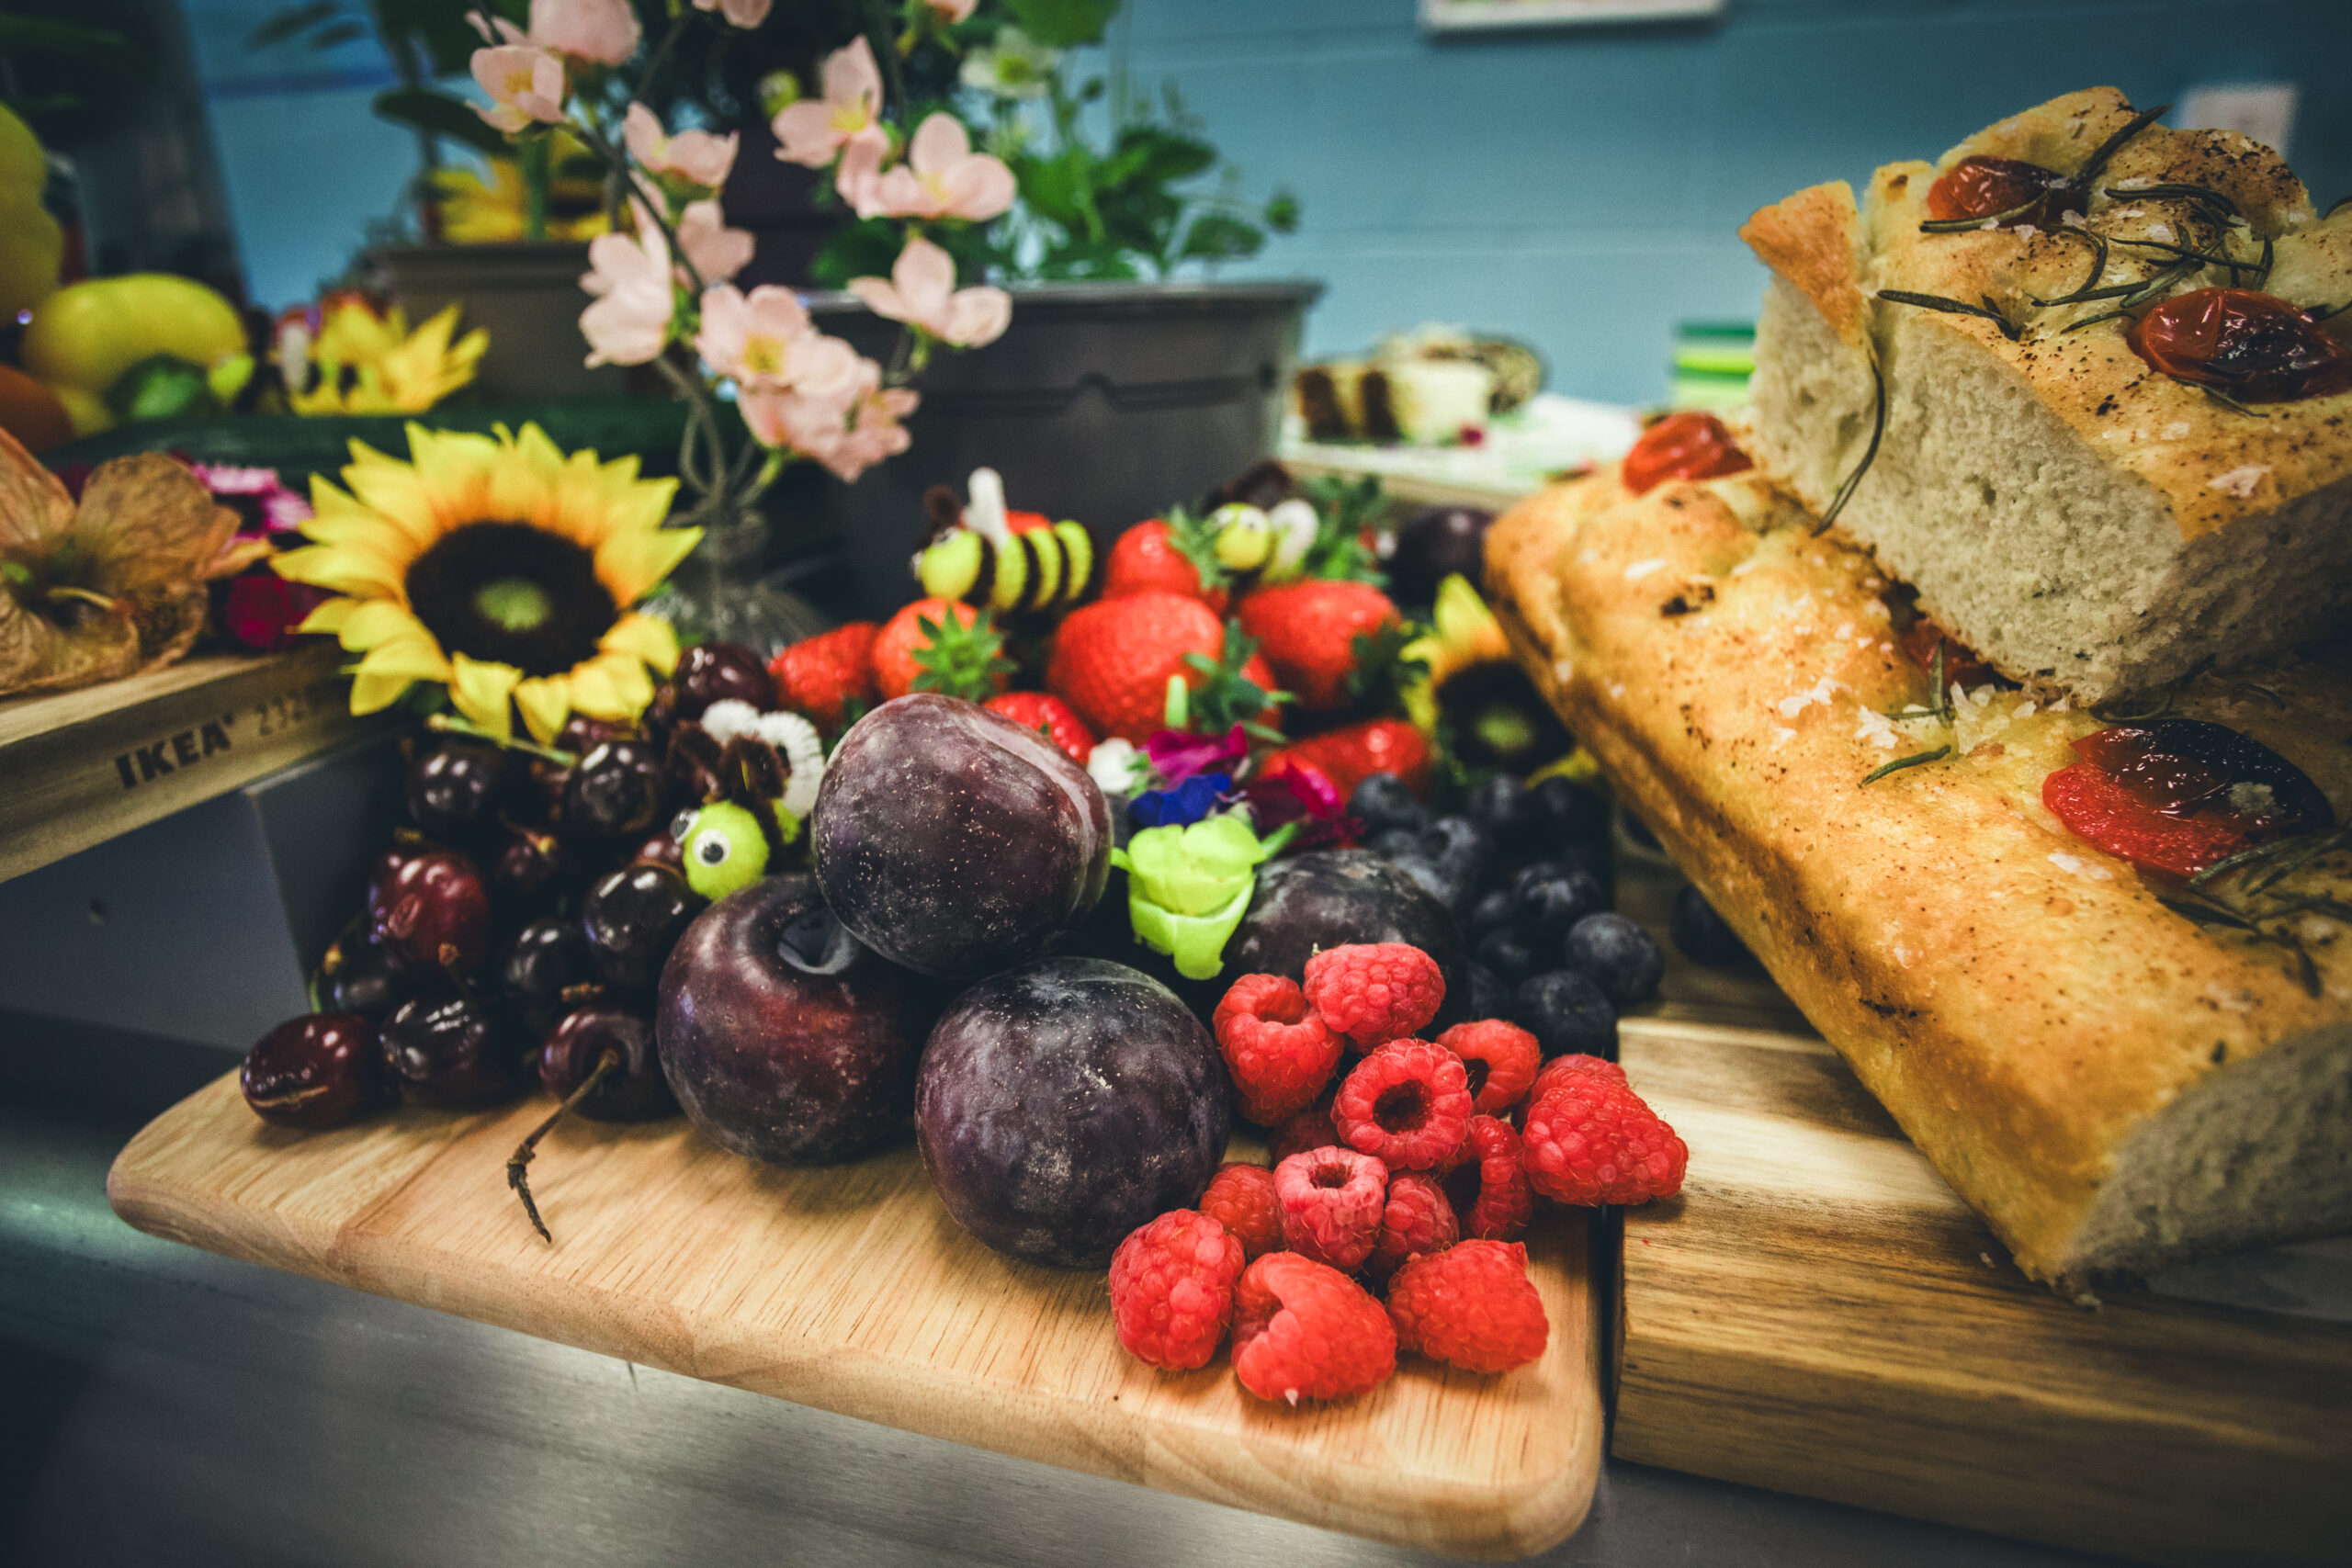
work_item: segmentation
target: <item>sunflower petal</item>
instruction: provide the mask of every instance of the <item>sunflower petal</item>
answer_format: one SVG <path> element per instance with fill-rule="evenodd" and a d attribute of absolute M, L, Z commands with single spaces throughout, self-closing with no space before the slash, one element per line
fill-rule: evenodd
<path fill-rule="evenodd" d="M 362 599 L 404 599 L 404 582 L 401 573 L 372 554 L 345 547 L 310 546 L 288 551 L 273 558 L 278 576 Z"/>
<path fill-rule="evenodd" d="M 510 698 L 523 673 L 508 664 L 475 660 L 459 652 L 451 658 L 448 687 L 453 701 L 464 716 L 499 739 L 505 739 L 512 735 L 512 708 Z"/>
<path fill-rule="evenodd" d="M 564 726 L 572 708 L 569 675 L 527 678 L 516 684 L 512 697 L 534 738 L 542 744 L 551 744 Z"/>
<path fill-rule="evenodd" d="M 396 676 L 403 680 L 446 681 L 451 675 L 451 665 L 434 640 L 420 628 L 417 635 L 386 639 L 370 648 L 358 664 L 357 673 L 379 676 Z"/>
<path fill-rule="evenodd" d="M 344 597 L 334 597 L 318 604 L 295 629 L 299 633 L 336 635 L 362 602 Z M 285 557 L 281 556 L 272 560 L 273 567 Z"/>
<path fill-rule="evenodd" d="M 574 668 L 570 676 L 573 709 L 591 717 L 616 721 L 636 717 L 651 699 L 652 684 L 641 662 L 632 657 L 602 655 Z"/>
<path fill-rule="evenodd" d="M 598 642 L 602 652 L 635 657 L 665 677 L 674 670 L 680 652 L 675 632 L 668 621 L 637 612 L 623 615 Z"/>
<path fill-rule="evenodd" d="M 595 549 L 596 573 L 619 606 L 628 607 L 657 587 L 699 544 L 703 531 L 699 528 L 679 528 L 620 535 L 609 537 Z"/>
<path fill-rule="evenodd" d="M 395 639 L 416 638 L 439 649 L 430 631 L 407 609 L 390 600 L 371 600 L 356 603 L 338 628 L 342 647 L 354 651 L 368 649 Z"/>
<path fill-rule="evenodd" d="M 351 712 L 356 716 L 363 716 L 379 711 L 399 701 L 413 682 L 406 676 L 360 673 L 354 677 L 350 698 Z"/>

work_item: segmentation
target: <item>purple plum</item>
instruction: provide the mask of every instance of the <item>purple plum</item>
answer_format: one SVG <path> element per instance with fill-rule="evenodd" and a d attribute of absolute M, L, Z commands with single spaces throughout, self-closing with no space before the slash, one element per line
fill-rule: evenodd
<path fill-rule="evenodd" d="M 661 1066 L 679 1103 L 698 1131 L 723 1148 L 780 1165 L 822 1164 L 846 1159 L 879 1141 L 904 1112 L 923 1022 L 920 982 L 864 947 L 829 911 L 812 877 L 799 874 L 768 877 L 712 904 L 693 920 L 673 949 L 661 977 L 656 1029 Z"/>
<path fill-rule="evenodd" d="M 1010 719 L 963 700 L 920 692 L 885 704 L 853 726 L 832 756 L 814 810 L 811 842 L 816 874 L 829 905 L 850 930 L 883 957 L 929 976 L 968 978 L 1039 956 L 1080 924 L 1101 898 L 1108 877 L 1112 829 L 1104 796 L 1086 772 L 1052 742 Z"/>
<path fill-rule="evenodd" d="M 1224 952 L 1225 975 L 1272 974 L 1300 979 L 1306 961 L 1317 950 L 1351 943 L 1403 942 L 1423 949 L 1436 961 L 1446 981 L 1447 998 L 1430 1028 L 1439 1029 L 1469 1017 L 1470 967 L 1466 951 L 1453 914 L 1419 885 L 1378 854 L 1358 850 L 1326 850 L 1278 860 L 1259 869 L 1257 887 L 1249 911 Z"/>
<path fill-rule="evenodd" d="M 1167 987 L 1133 969 L 1103 960 L 1057 956 L 981 980 L 953 1002 L 931 1032 L 916 1087 L 916 1119 L 920 1153 L 943 1202 L 964 1229 L 1000 1252 L 1035 1263 L 1101 1269 L 1128 1233 L 1159 1213 L 1197 1201 L 1222 1159 L 1229 1128 L 1229 1081 L 1214 1039 L 1196 1016 Z"/>

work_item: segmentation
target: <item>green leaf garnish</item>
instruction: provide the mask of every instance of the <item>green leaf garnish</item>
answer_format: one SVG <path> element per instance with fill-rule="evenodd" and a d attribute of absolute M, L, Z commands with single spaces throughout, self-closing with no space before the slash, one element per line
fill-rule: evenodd
<path fill-rule="evenodd" d="M 1884 429 L 1886 399 L 1883 373 L 1874 359 L 1871 366 L 1874 387 L 1873 421 L 1871 439 L 1860 460 L 1841 484 L 1811 533 L 1815 538 L 1826 532 L 1848 503 L 1861 479 L 1871 466 L 1879 450 Z"/>
<path fill-rule="evenodd" d="M 1861 785 L 1867 785 L 1894 773 L 1937 761 L 1951 754 L 1951 748 L 1947 745 L 1892 761 L 1871 772 L 1860 781 Z"/>
<path fill-rule="evenodd" d="M 1981 306 L 1940 296 L 1900 290 L 1879 289 L 1875 297 L 1881 299 L 1945 313 L 1962 314 L 1990 321 L 2013 343 L 2020 338 L 2021 329 L 2003 315 L 1989 295 L 1984 296 Z"/>

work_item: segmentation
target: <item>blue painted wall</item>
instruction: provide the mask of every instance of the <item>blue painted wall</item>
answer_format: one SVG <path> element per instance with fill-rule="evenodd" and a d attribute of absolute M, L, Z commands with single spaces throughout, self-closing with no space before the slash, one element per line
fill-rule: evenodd
<path fill-rule="evenodd" d="M 2202 84 L 2291 80 L 2302 90 L 2290 155 L 2323 203 L 2352 191 L 2352 102 L 2336 73 L 2352 51 L 2352 5 L 2343 0 L 2147 0 L 2083 5 L 2012 0 L 1736 0 L 1713 22 L 1433 36 L 1418 28 L 1412 0 L 1132 0 L 1125 44 L 1138 85 L 1171 79 L 1257 194 L 1287 184 L 1304 202 L 1303 226 L 1239 272 L 1322 276 L 1330 288 L 1309 325 L 1310 352 L 1346 353 L 1395 328 L 1434 318 L 1520 333 L 1547 353 L 1560 390 L 1633 402 L 1660 398 L 1674 321 L 1753 314 L 1762 276 L 1732 232 L 1754 208 L 1821 178 L 1863 179 L 1877 162 L 1939 152 L 1990 120 L 2074 87 L 2109 83 L 2144 104 Z M 366 43 L 322 58 L 287 50 L 256 58 L 241 42 L 270 0 L 188 0 L 249 275 L 258 299 L 291 299 L 342 265 L 367 219 L 390 211 L 412 164 L 409 141 L 367 116 L 366 98 L 389 74 Z"/>

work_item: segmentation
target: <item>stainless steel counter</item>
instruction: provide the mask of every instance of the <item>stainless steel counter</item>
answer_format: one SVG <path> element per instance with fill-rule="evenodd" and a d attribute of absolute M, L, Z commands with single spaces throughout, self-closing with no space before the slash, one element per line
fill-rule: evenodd
<path fill-rule="evenodd" d="M 81 1057 L 103 1072 L 63 1070 L 56 1035 L 0 1016 L 0 1562 L 29 1568 L 198 1564 L 498 1568 L 639 1564 L 1222 1564 L 1255 1560 L 1297 1568 L 1366 1568 L 1436 1559 L 926 1438 L 645 1369 L 175 1246 L 130 1231 L 106 1206 L 103 1178 L 115 1152 L 147 1117 L 226 1064 L 220 1054 L 117 1039 Z M 1555 1563 L 2053 1568 L 2091 1559 L 1639 1467 L 1609 1465 L 1584 1530 L 1540 1561 Z"/>

